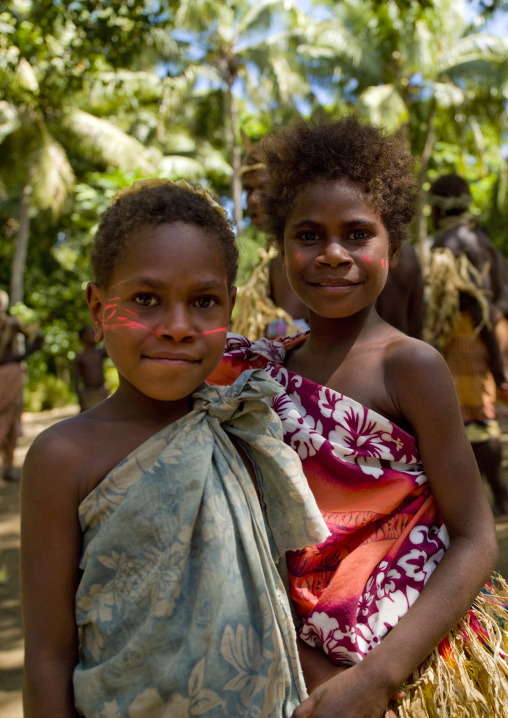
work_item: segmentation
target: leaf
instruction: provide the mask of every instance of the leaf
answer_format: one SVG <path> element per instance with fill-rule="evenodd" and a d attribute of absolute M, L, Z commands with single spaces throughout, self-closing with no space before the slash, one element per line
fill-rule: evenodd
<path fill-rule="evenodd" d="M 62 119 L 62 128 L 73 135 L 82 154 L 96 160 L 98 156 L 109 165 L 127 171 L 131 171 L 136 168 L 147 173 L 153 173 L 155 169 L 154 165 L 147 157 L 147 153 L 143 144 L 126 133 L 113 123 L 78 109 L 68 108 Z"/>
<path fill-rule="evenodd" d="M 190 676 L 188 684 L 188 692 L 190 697 L 193 698 L 197 696 L 200 692 L 203 680 L 205 663 L 205 658 L 203 658 L 194 668 Z"/>
<path fill-rule="evenodd" d="M 30 175 L 30 180 L 33 192 L 32 199 L 33 204 L 41 209 L 50 209 L 55 219 L 60 214 L 75 182 L 75 176 L 65 150 L 44 128 L 42 134 L 43 141 L 36 152 Z"/>
<path fill-rule="evenodd" d="M 193 715 L 202 715 L 210 711 L 219 706 L 226 705 L 217 694 L 210 690 L 204 690 L 200 691 L 200 692 L 195 701 L 193 700 L 191 703 L 190 713 Z"/>
<path fill-rule="evenodd" d="M 368 88 L 360 95 L 359 104 L 368 111 L 371 121 L 377 124 L 381 124 L 386 128 L 391 131 L 395 130 L 408 120 L 409 116 L 408 110 L 402 98 L 395 88 L 392 84 L 384 84 L 386 85 L 373 86 Z"/>

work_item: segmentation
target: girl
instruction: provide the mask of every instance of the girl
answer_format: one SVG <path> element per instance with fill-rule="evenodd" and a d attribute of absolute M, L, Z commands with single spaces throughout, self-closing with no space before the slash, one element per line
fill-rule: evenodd
<path fill-rule="evenodd" d="M 450 374 L 442 357 L 429 345 L 404 335 L 380 319 L 374 307 L 391 267 L 395 266 L 412 217 L 415 186 L 412 170 L 413 159 L 403 145 L 377 128 L 351 117 L 309 126 L 303 120 L 264 142 L 268 176 L 264 203 L 273 239 L 283 254 L 291 287 L 309 309 L 310 331 L 305 336 L 272 343 L 231 336 L 227 346 L 228 354 L 212 380 L 225 384 L 247 367 L 261 367 L 285 387 L 272 403 L 282 420 L 286 443 L 298 451 L 311 488 L 332 535 L 322 544 L 289 554 L 288 560 L 292 597 L 301 618 L 300 653 L 310 697 L 294 712 L 294 718 L 380 718 L 393 692 L 406 681 L 406 696 L 396 712 L 401 716 L 508 716 L 507 641 L 504 602 L 490 586 L 477 596 L 491 572 L 497 556 L 495 528 L 470 445 L 465 434 Z"/>
<path fill-rule="evenodd" d="M 22 479 L 22 595 L 26 642 L 24 717 L 185 718 L 190 715 L 287 717 L 306 695 L 300 674 L 289 605 L 274 562 L 285 550 L 322 540 L 328 535 L 294 454 L 283 442 L 279 419 L 260 399 L 278 393 L 278 385 L 261 372 L 247 372 L 230 388 L 218 390 L 203 383 L 221 359 L 234 298 L 238 249 L 223 210 L 207 194 L 184 182 L 152 181 L 138 183 L 118 195 L 101 220 L 91 255 L 95 277 L 86 290 L 97 342 L 103 338 L 121 379 L 117 393 L 97 406 L 40 434 L 27 456 Z"/>

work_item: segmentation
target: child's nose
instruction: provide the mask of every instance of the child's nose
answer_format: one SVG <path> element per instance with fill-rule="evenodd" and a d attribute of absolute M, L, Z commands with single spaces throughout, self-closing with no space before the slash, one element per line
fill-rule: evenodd
<path fill-rule="evenodd" d="M 193 339 L 198 334 L 194 328 L 189 313 L 185 307 L 172 307 L 165 312 L 162 323 L 156 328 L 155 333 L 158 338 L 168 338 L 179 342 Z"/>
<path fill-rule="evenodd" d="M 317 260 L 330 266 L 337 266 L 344 263 L 351 264 L 352 260 L 351 256 L 347 250 L 340 241 L 335 240 L 327 242 L 322 255 Z"/>

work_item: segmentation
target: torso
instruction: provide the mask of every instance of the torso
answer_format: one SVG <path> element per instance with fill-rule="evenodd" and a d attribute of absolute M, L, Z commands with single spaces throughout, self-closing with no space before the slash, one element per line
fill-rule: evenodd
<path fill-rule="evenodd" d="M 328 356 L 323 352 L 319 352 L 319 363 L 317 363 L 315 351 L 307 341 L 289 351 L 286 357 L 285 366 L 292 371 L 298 373 L 316 383 L 330 388 L 349 397 L 380 414 L 410 433 L 411 429 L 401 413 L 397 399 L 397 388 L 400 363 L 407 351 L 419 341 L 408 337 L 377 318 L 375 325 L 361 336 L 352 340 L 351 345 L 340 342 L 332 343 Z"/>
<path fill-rule="evenodd" d="M 76 356 L 76 362 L 81 372 L 85 388 L 98 388 L 103 386 L 104 382 L 104 376 L 103 361 L 106 355 L 104 350 L 96 349 L 86 350 Z"/>

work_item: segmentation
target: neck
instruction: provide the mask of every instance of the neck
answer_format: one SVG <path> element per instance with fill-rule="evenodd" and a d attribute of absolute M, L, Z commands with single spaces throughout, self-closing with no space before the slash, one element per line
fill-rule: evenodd
<path fill-rule="evenodd" d="M 120 383 L 118 389 L 110 399 L 112 409 L 121 420 L 132 421 L 154 427 L 155 430 L 161 429 L 184 416 L 192 410 L 193 402 L 191 395 L 172 401 L 163 401 L 152 398 L 144 394 L 120 377 Z"/>
<path fill-rule="evenodd" d="M 350 346 L 359 340 L 381 321 L 373 303 L 356 314 L 342 318 L 329 318 L 318 315 L 309 310 L 309 318 L 310 334 L 306 343 L 313 352 L 323 353 L 340 350 L 346 345 Z"/>

